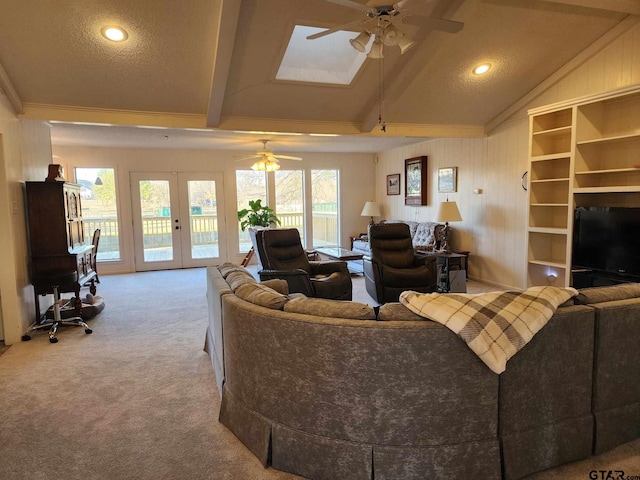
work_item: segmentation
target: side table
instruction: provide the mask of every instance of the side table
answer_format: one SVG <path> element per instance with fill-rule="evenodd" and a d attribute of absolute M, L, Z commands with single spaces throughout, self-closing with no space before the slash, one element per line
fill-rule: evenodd
<path fill-rule="evenodd" d="M 451 278 L 452 266 L 458 266 L 458 270 L 463 270 L 463 265 L 466 266 L 467 255 L 462 253 L 446 252 L 435 252 L 437 259 L 437 263 L 442 266 L 439 282 L 438 291 L 442 293 L 449 293 L 451 290 Z M 466 285 L 464 288 L 460 288 L 460 293 L 466 293 Z"/>

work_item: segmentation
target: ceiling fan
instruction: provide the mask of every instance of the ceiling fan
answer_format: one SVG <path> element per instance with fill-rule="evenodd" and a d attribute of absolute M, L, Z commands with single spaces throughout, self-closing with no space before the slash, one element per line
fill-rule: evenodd
<path fill-rule="evenodd" d="M 263 139 L 259 141 L 263 143 L 263 149 L 250 156 L 238 159 L 238 161 L 257 160 L 251 167 L 254 170 L 271 172 L 269 171 L 275 171 L 280 169 L 279 159 L 300 161 L 303 158 L 299 157 L 275 154 L 271 151 L 267 149 L 267 145 L 268 139 Z"/>
<path fill-rule="evenodd" d="M 431 28 L 451 33 L 458 33 L 465 25 L 461 22 L 444 19 L 413 14 L 404 8 L 412 0 L 401 0 L 393 4 L 386 3 L 387 0 L 369 0 L 366 5 L 350 0 L 323 0 L 325 1 L 364 12 L 366 18 L 351 22 L 308 36 L 309 41 L 342 30 L 348 30 L 360 26 L 361 32 L 357 37 L 350 40 L 350 44 L 358 51 L 364 52 L 373 34 L 374 40 L 367 56 L 371 58 L 383 58 L 383 46 L 398 46 L 402 54 L 415 44 L 403 28 L 404 24 Z"/>

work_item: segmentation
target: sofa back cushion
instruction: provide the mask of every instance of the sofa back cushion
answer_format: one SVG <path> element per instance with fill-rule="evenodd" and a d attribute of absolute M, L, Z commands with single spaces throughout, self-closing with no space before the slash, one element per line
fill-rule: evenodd
<path fill-rule="evenodd" d="M 437 241 L 436 229 L 440 224 L 432 222 L 421 222 L 418 226 L 415 234 L 413 237 L 413 247 L 431 251 L 435 249 Z"/>
<path fill-rule="evenodd" d="M 315 298 L 299 298 L 291 300 L 284 305 L 284 311 L 287 312 L 327 317 L 340 318 L 370 320 L 375 320 L 376 316 L 373 308 L 367 304 L 350 301 L 344 301 Z"/>
<path fill-rule="evenodd" d="M 289 300 L 288 297 L 263 284 L 257 283 L 249 283 L 239 286 L 235 292 L 236 296 L 250 303 L 272 309 L 281 310 Z"/>
<path fill-rule="evenodd" d="M 250 283 L 257 283 L 256 279 L 248 272 L 238 271 L 233 271 L 227 275 L 225 279 L 226 281 L 234 292 L 242 285 Z"/>
<path fill-rule="evenodd" d="M 640 283 L 627 283 L 613 286 L 585 288 L 579 290 L 579 295 L 575 299 L 576 304 L 588 305 L 593 304 L 611 301 L 622 300 L 633 298 L 640 297 Z"/>

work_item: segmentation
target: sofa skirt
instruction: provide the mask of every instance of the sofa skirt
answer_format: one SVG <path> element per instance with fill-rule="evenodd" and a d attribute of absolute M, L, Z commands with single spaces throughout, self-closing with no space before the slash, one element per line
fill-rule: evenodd
<path fill-rule="evenodd" d="M 276 469 L 315 480 L 388 480 L 401 478 L 405 480 L 481 478 L 489 480 L 501 478 L 500 450 L 497 438 L 456 444 L 421 446 L 395 446 L 373 445 L 336 439 L 304 432 L 272 420 L 248 408 L 224 385 L 219 419 L 258 459 L 266 467 L 270 466 Z"/>

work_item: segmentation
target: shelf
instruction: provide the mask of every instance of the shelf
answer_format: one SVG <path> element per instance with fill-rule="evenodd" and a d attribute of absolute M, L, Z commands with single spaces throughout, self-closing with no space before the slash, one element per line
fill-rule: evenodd
<path fill-rule="evenodd" d="M 578 194 L 583 193 L 625 193 L 640 192 L 640 185 L 630 185 L 628 186 L 616 186 L 594 187 L 586 187 L 574 188 L 574 193 Z"/>
<path fill-rule="evenodd" d="M 576 142 L 576 145 L 580 146 L 587 145 L 602 145 L 612 143 L 619 143 L 635 141 L 640 141 L 640 133 L 636 133 L 632 134 L 628 134 L 613 136 L 606 137 L 594 139 L 584 140 Z"/>
<path fill-rule="evenodd" d="M 547 227 L 529 227 L 528 230 L 531 233 L 541 233 L 545 234 L 564 235 L 568 234 L 567 228 Z"/>
<path fill-rule="evenodd" d="M 562 270 L 566 269 L 566 264 L 563 262 L 552 261 L 538 260 L 528 260 L 529 265 L 530 264 L 539 265 L 557 268 Z"/>
<path fill-rule="evenodd" d="M 640 172 L 640 166 L 637 168 L 630 168 L 608 169 L 601 170 L 581 171 L 576 171 L 574 175 L 590 175 L 609 174 L 635 172 Z"/>
<path fill-rule="evenodd" d="M 544 130 L 538 131 L 533 133 L 533 137 L 542 136 L 560 136 L 570 134 L 572 129 L 571 125 L 567 125 L 569 126 L 565 126 Z"/>
<path fill-rule="evenodd" d="M 533 156 L 531 158 L 531 162 L 536 162 L 543 161 L 552 160 L 556 159 L 569 158 L 571 154 L 571 152 L 562 152 L 558 153 L 555 153 L 543 155 L 539 155 Z"/>
<path fill-rule="evenodd" d="M 567 177 L 565 178 L 551 178 L 535 180 L 531 180 L 531 183 L 538 183 L 558 182 L 567 182 L 571 179 Z"/>
<path fill-rule="evenodd" d="M 531 203 L 530 206 L 533 207 L 564 207 L 566 208 L 570 205 L 567 203 Z"/>

